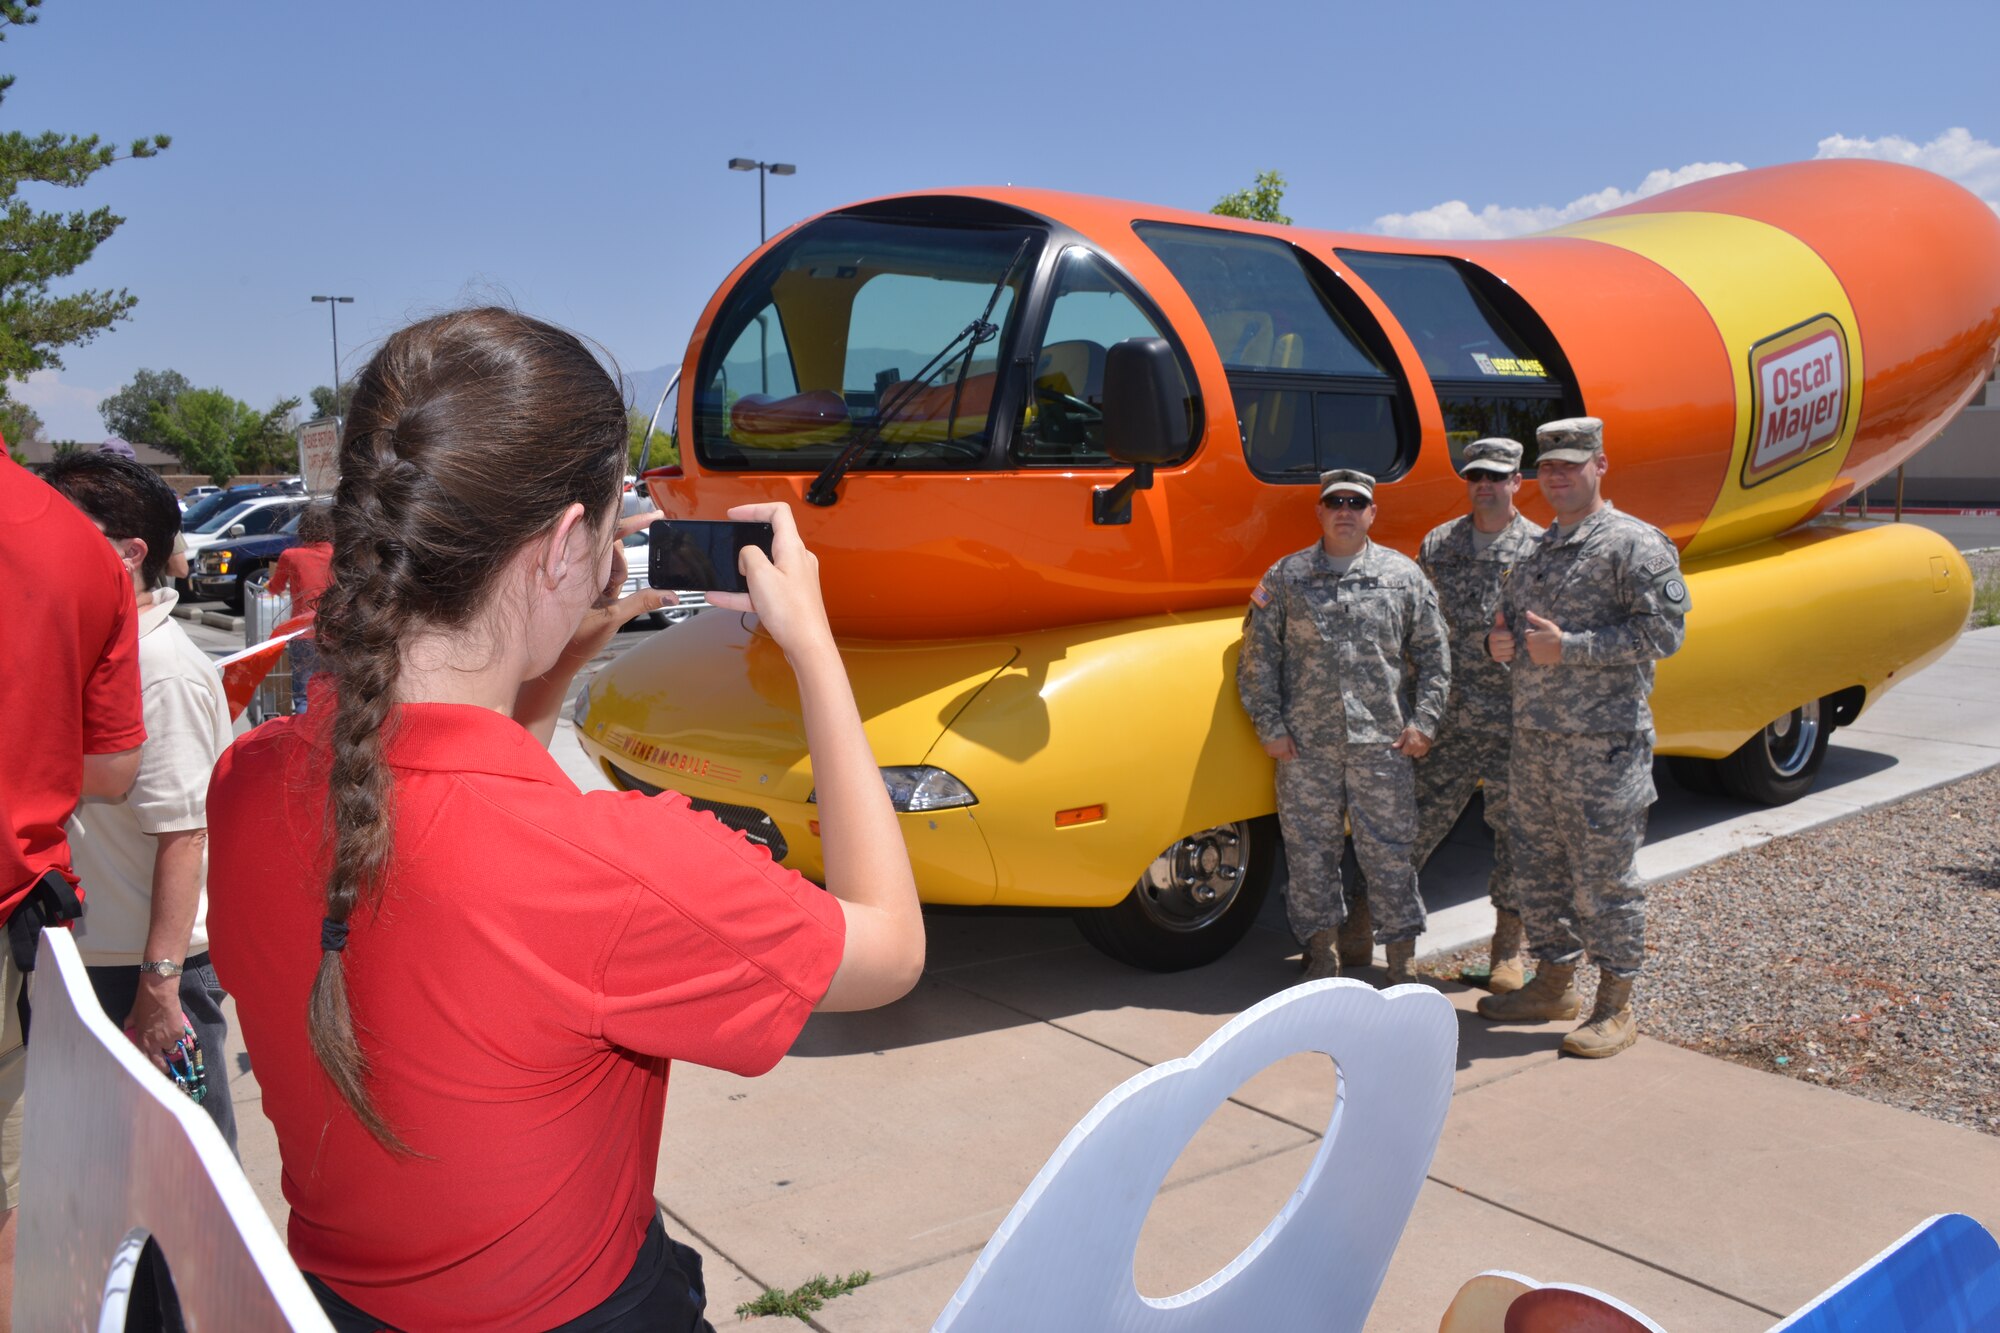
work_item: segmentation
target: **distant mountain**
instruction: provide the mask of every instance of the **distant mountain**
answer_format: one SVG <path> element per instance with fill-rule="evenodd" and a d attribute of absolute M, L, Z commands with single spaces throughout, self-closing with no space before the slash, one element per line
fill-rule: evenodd
<path fill-rule="evenodd" d="M 858 388 L 872 388 L 877 374 L 886 370 L 897 370 L 899 379 L 913 377 L 935 353 L 898 349 L 871 347 L 853 349 L 848 353 L 845 378 L 849 385 Z M 651 414 L 678 365 L 671 364 L 646 371 L 626 373 L 625 382 L 629 409 Z M 755 361 L 725 361 L 723 368 L 728 386 L 739 394 L 763 391 L 759 364 Z M 789 391 L 790 385 L 772 384 L 771 393 L 780 394 Z"/>

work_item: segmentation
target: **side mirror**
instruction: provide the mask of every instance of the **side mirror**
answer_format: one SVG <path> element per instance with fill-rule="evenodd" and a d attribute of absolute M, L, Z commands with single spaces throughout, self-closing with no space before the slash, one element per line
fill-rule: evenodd
<path fill-rule="evenodd" d="M 232 538 L 244 536 L 246 532 L 246 526 L 242 523 L 237 523 L 229 528 L 225 536 Z"/>
<path fill-rule="evenodd" d="M 1187 450 L 1190 420 L 1188 384 L 1165 338 L 1130 338 L 1112 345 L 1106 353 L 1103 408 L 1105 449 L 1114 459 L 1133 465 L 1134 471 L 1112 487 L 1093 490 L 1092 522 L 1099 525 L 1121 525 L 1131 522 L 1133 491 L 1151 488 L 1154 466 L 1176 460 Z"/>
<path fill-rule="evenodd" d="M 1104 373 L 1104 438 L 1106 451 L 1120 461 L 1136 464 L 1163 464 L 1174 460 L 1187 450 L 1189 388 L 1168 342 L 1161 337 L 1125 339 L 1107 349 Z"/>

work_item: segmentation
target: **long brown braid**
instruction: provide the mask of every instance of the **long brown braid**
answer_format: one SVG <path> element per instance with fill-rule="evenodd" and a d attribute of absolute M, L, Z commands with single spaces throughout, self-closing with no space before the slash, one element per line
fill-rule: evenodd
<path fill-rule="evenodd" d="M 383 755 L 405 643 L 415 631 L 464 627 L 485 604 L 499 571 L 525 542 L 547 530 L 573 502 L 600 523 L 617 501 L 628 435 L 624 404 L 612 377 L 575 336 L 515 312 L 486 307 L 443 315 L 407 327 L 389 338 L 358 379 L 340 450 L 340 479 L 333 507 L 332 579 L 320 602 L 315 635 L 336 689 L 328 799 L 332 841 L 320 964 L 309 996 L 308 1025 L 313 1050 L 343 1099 L 373 1136 L 392 1152 L 411 1152 L 379 1112 L 368 1087 L 369 1065 L 348 993 L 343 950 L 358 903 L 378 908 L 393 847 L 393 778 Z"/>

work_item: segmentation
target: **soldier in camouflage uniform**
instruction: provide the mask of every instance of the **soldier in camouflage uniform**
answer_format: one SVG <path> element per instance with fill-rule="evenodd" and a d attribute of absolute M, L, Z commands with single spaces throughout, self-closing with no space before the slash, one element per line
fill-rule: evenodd
<path fill-rule="evenodd" d="M 1412 761 L 1425 753 L 1439 728 L 1449 687 L 1449 650 L 1435 592 L 1411 559 L 1367 540 L 1375 512 L 1372 476 L 1346 469 L 1322 473 L 1318 513 L 1322 540 L 1277 562 L 1252 593 L 1238 673 L 1239 694 L 1267 753 L 1277 760 L 1277 802 L 1290 868 L 1287 908 L 1311 978 L 1339 975 L 1337 933 L 1344 916 L 1340 867 L 1345 824 L 1351 824 L 1358 857 L 1374 888 L 1375 929 L 1389 956 L 1391 984 L 1406 981 L 1424 914 L 1411 857 L 1417 824 Z"/>
<path fill-rule="evenodd" d="M 1572 978 L 1586 951 L 1601 970 L 1596 1004 L 1590 1018 L 1565 1038 L 1564 1051 L 1589 1058 L 1615 1055 L 1637 1040 L 1630 991 L 1643 962 L 1644 897 L 1635 862 L 1655 790 L 1651 778 L 1653 732 L 1648 701 L 1656 663 L 1680 647 L 1689 600 L 1674 546 L 1662 531 L 1615 510 L 1599 493 L 1606 466 L 1600 420 L 1574 417 L 1539 428 L 1538 482 L 1558 519 L 1508 578 L 1487 642 L 1490 656 L 1510 666 L 1513 708 L 1510 825 L 1516 877 L 1528 938 L 1539 966 L 1534 980 L 1519 991 L 1483 997 L 1477 1008 L 1485 1018 L 1505 1021 L 1574 1017 L 1579 1006 Z"/>
<path fill-rule="evenodd" d="M 1495 992 L 1518 990 L 1525 980 L 1525 945 L 1508 830 L 1509 760 L 1512 708 L 1509 670 L 1486 656 L 1484 641 L 1500 599 L 1503 577 L 1530 552 L 1543 531 L 1515 509 L 1524 447 L 1511 439 L 1485 438 L 1467 445 L 1462 466 L 1471 512 L 1431 530 L 1420 547 L 1419 564 L 1435 586 L 1449 631 L 1454 667 L 1444 725 L 1429 754 L 1415 769 L 1419 822 L 1414 861 L 1419 873 L 1455 824 L 1477 787 L 1484 786 L 1484 818 L 1494 835 L 1494 865 L 1487 884 L 1496 913 L 1489 986 Z"/>

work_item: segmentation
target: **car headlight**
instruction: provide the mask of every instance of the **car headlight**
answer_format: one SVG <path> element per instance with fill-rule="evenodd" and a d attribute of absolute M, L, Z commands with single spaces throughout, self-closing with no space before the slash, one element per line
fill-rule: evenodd
<path fill-rule="evenodd" d="M 881 767 L 880 772 L 895 810 L 899 812 L 924 812 L 969 806 L 977 803 L 977 798 L 964 783 L 946 771 L 930 766 Z M 808 795 L 807 801 L 817 803 L 816 789 Z"/>

